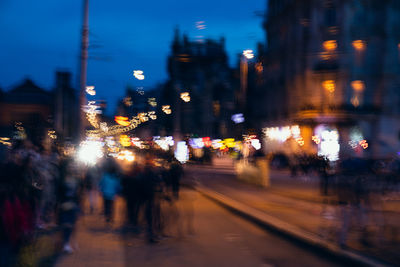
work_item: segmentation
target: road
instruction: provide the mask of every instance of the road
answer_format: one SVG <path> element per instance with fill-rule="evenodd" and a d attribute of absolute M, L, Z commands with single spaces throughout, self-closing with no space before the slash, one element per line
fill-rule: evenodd
<path fill-rule="evenodd" d="M 164 213 L 175 214 L 166 220 L 170 222 L 167 231 L 169 237 L 154 245 L 145 243 L 143 235 L 124 235 L 123 244 L 126 266 L 251 266 L 335 266 L 330 259 L 325 258 L 264 230 L 253 224 L 231 213 L 195 191 L 189 190 L 182 190 L 180 200 L 175 207 L 164 207 Z"/>

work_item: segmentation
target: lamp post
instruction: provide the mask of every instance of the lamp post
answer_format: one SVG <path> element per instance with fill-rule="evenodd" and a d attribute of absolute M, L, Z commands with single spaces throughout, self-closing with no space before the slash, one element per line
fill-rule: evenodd
<path fill-rule="evenodd" d="M 242 112 L 244 112 L 246 99 L 246 95 L 248 82 L 248 60 L 249 60 L 255 57 L 252 50 L 244 50 L 242 56 L 241 54 L 240 69 L 240 80 L 241 84 L 240 91 L 240 97 L 239 102 Z"/>

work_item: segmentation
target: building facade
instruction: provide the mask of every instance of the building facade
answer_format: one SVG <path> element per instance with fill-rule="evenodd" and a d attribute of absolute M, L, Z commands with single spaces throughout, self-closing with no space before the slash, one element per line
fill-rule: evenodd
<path fill-rule="evenodd" d="M 263 110 L 267 149 L 276 149 L 279 145 L 288 151 L 301 151 L 314 152 L 336 159 L 342 154 L 375 157 L 382 157 L 396 154 L 399 150 L 400 112 L 400 1 L 382 0 L 269 0 L 264 25 L 266 36 L 266 48 L 263 60 L 264 81 L 263 85 L 265 106 Z"/>
<path fill-rule="evenodd" d="M 230 118 L 234 112 L 235 106 L 235 98 L 233 84 L 233 73 L 228 64 L 227 56 L 225 50 L 225 40 L 222 38 L 218 41 L 208 39 L 203 41 L 190 41 L 186 35 L 181 36 L 177 29 L 171 48 L 171 53 L 168 59 L 168 66 L 169 80 L 162 94 L 163 98 L 168 99 L 172 110 L 173 130 L 173 135 L 187 135 L 208 136 L 218 138 L 231 136 L 234 125 Z M 182 93 L 186 93 L 190 98 L 184 98 Z"/>

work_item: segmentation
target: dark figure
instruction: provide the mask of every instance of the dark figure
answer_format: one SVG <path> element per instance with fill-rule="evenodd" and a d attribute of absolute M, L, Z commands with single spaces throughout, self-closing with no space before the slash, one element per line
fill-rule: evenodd
<path fill-rule="evenodd" d="M 157 175 L 154 170 L 152 164 L 150 160 L 147 160 L 145 167 L 141 176 L 140 183 L 140 187 L 142 191 L 144 200 L 145 210 L 145 217 L 147 225 L 147 238 L 150 243 L 156 243 L 157 241 L 155 235 L 155 231 L 154 226 L 158 224 L 157 219 L 159 219 L 159 216 L 154 216 L 156 211 L 158 211 L 156 198 L 156 192 L 158 185 L 158 179 Z"/>
<path fill-rule="evenodd" d="M 143 204 L 144 200 L 143 192 L 141 186 L 141 176 L 143 175 L 143 171 L 139 165 L 135 164 L 131 170 L 124 176 L 123 185 L 124 196 L 125 196 L 127 207 L 127 217 L 129 224 L 136 228 L 138 224 L 138 220 L 139 214 L 140 209 Z"/>
<path fill-rule="evenodd" d="M 173 194 L 173 195 L 177 200 L 179 197 L 180 181 L 183 175 L 183 168 L 181 164 L 175 158 L 170 164 L 170 168 L 168 174 L 169 175 Z"/>
<path fill-rule="evenodd" d="M 80 185 L 77 171 L 75 167 L 72 162 L 72 159 L 66 159 L 61 162 L 60 167 L 60 182 L 58 191 L 59 201 L 59 218 L 63 231 L 63 248 L 64 252 L 70 253 L 74 252 L 70 244 L 70 239 L 73 232 L 78 215 L 79 209 L 80 189 Z"/>
<path fill-rule="evenodd" d="M 316 160 L 316 167 L 319 175 L 320 181 L 320 189 L 321 195 L 326 196 L 328 195 L 329 181 L 329 175 L 328 173 L 329 163 L 327 159 L 323 157 L 318 157 Z"/>
<path fill-rule="evenodd" d="M 116 173 L 116 169 L 113 163 L 109 163 L 100 183 L 100 189 L 102 193 L 103 197 L 104 209 L 104 213 L 106 220 L 107 223 L 112 223 L 113 213 L 114 200 L 116 196 L 121 190 L 121 185 Z"/>

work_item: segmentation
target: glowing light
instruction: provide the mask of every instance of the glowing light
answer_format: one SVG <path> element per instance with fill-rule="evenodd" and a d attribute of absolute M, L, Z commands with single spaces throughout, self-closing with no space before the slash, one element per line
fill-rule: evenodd
<path fill-rule="evenodd" d="M 245 121 L 244 117 L 242 113 L 238 113 L 240 114 L 235 114 L 231 116 L 231 120 L 236 124 L 243 123 Z"/>
<path fill-rule="evenodd" d="M 203 148 L 204 146 L 203 139 L 201 138 L 192 138 L 194 139 L 190 139 L 189 142 L 190 146 L 194 148 Z"/>
<path fill-rule="evenodd" d="M 340 144 L 339 143 L 339 136 L 338 131 L 334 129 L 332 130 L 326 129 L 328 128 L 324 126 L 320 126 L 316 128 L 317 134 L 317 135 L 321 136 L 321 141 L 319 145 L 318 155 L 326 157 L 331 161 L 335 161 L 339 159 Z"/>
<path fill-rule="evenodd" d="M 143 71 L 141 70 L 135 70 L 133 71 L 133 75 L 136 79 L 140 80 L 144 80 L 145 78 L 144 74 L 143 76 Z"/>
<path fill-rule="evenodd" d="M 86 91 L 88 94 L 93 96 L 96 95 L 96 91 L 94 90 L 95 88 L 95 86 L 86 86 Z"/>
<path fill-rule="evenodd" d="M 278 127 L 269 127 L 263 128 L 263 132 L 264 134 L 267 138 L 268 139 L 272 141 L 276 140 L 282 142 L 284 142 L 291 137 L 296 138 L 300 137 L 300 128 L 297 124 L 292 126 Z"/>
<path fill-rule="evenodd" d="M 320 144 L 321 140 L 319 137 L 320 136 L 315 135 L 313 136 L 312 137 L 312 141 L 314 141 L 317 145 Z"/>
<path fill-rule="evenodd" d="M 145 122 L 149 120 L 149 117 L 147 117 L 147 113 L 140 113 L 139 112 L 138 117 L 141 122 Z"/>
<path fill-rule="evenodd" d="M 261 144 L 259 139 L 251 139 L 251 141 L 250 141 L 252 146 L 257 150 L 261 149 Z"/>
<path fill-rule="evenodd" d="M 190 102 L 191 98 L 190 97 L 189 92 L 183 92 L 180 94 L 180 98 L 185 102 Z"/>
<path fill-rule="evenodd" d="M 352 44 L 355 50 L 356 49 L 357 51 L 361 51 L 365 49 L 366 47 L 365 41 L 361 40 L 354 40 L 352 43 Z"/>
<path fill-rule="evenodd" d="M 223 141 L 220 139 L 214 139 L 213 141 L 212 139 L 211 145 L 213 149 L 220 149 L 223 145 Z"/>
<path fill-rule="evenodd" d="M 328 40 L 323 42 L 323 46 L 325 50 L 330 51 L 336 50 L 337 46 L 337 41 L 335 40 Z"/>
<path fill-rule="evenodd" d="M 163 105 L 162 107 L 162 111 L 167 114 L 171 114 L 172 112 L 170 108 L 170 105 Z"/>
<path fill-rule="evenodd" d="M 157 137 L 153 137 L 153 140 L 162 150 L 167 151 L 174 145 L 174 141 L 172 136 L 168 136 L 164 137 L 156 136 Z"/>
<path fill-rule="evenodd" d="M 360 145 L 364 150 L 368 148 L 368 142 L 365 140 L 361 140 L 359 143 Z"/>
<path fill-rule="evenodd" d="M 213 144 L 212 143 L 210 139 L 210 137 L 205 137 L 202 139 L 205 147 L 209 147 Z"/>
<path fill-rule="evenodd" d="M 236 145 L 235 139 L 233 138 L 227 138 L 223 140 L 225 146 L 229 148 L 234 148 Z"/>
<path fill-rule="evenodd" d="M 189 151 L 185 141 L 181 141 L 177 143 L 177 147 L 175 152 L 174 154 L 176 159 L 182 163 L 184 163 L 188 161 L 189 159 Z"/>
<path fill-rule="evenodd" d="M 125 147 L 127 147 L 131 146 L 131 141 L 129 137 L 130 136 L 125 135 L 121 135 L 120 137 L 120 141 L 119 139 L 121 145 Z"/>
<path fill-rule="evenodd" d="M 196 23 L 196 27 L 198 30 L 202 30 L 206 29 L 205 21 L 197 21 Z"/>
<path fill-rule="evenodd" d="M 120 116 L 115 116 L 115 122 L 116 122 L 120 125 L 124 126 L 128 126 L 132 123 L 130 122 L 128 117 Z"/>
<path fill-rule="evenodd" d="M 335 81 L 333 80 L 326 80 L 322 82 L 322 84 L 323 88 L 329 92 L 329 93 L 333 93 L 335 90 Z"/>
<path fill-rule="evenodd" d="M 363 81 L 359 80 L 354 80 L 356 81 L 352 81 L 351 84 L 352 87 L 354 91 L 358 92 L 362 92 L 365 88 L 365 85 Z"/>
<path fill-rule="evenodd" d="M 250 59 L 254 58 L 253 50 L 251 50 L 247 49 L 249 50 L 245 50 L 244 49 L 243 54 L 245 57 L 245 58 Z"/>
<path fill-rule="evenodd" d="M 155 107 L 157 106 L 156 98 L 148 98 L 148 102 L 150 106 Z"/>
<path fill-rule="evenodd" d="M 92 140 L 88 140 L 81 143 L 77 153 L 78 160 L 88 165 L 95 165 L 98 160 L 103 157 L 103 145 L 105 144 L 99 141 Z"/>
<path fill-rule="evenodd" d="M 123 101 L 126 106 L 128 106 L 128 107 L 133 105 L 133 103 L 131 99 L 131 97 L 125 97 Z"/>
<path fill-rule="evenodd" d="M 133 162 L 135 159 L 135 157 L 132 151 L 126 150 L 122 150 L 124 151 L 119 152 L 117 156 L 117 159 L 120 160 L 125 160 L 129 162 Z"/>
<path fill-rule="evenodd" d="M 296 141 L 300 146 L 304 146 L 304 142 L 305 143 L 303 138 L 302 137 L 298 137 L 297 139 L 296 137 Z"/>
<path fill-rule="evenodd" d="M 350 101 L 354 107 L 358 107 L 360 104 L 360 102 L 358 96 L 354 96 Z"/>
<path fill-rule="evenodd" d="M 147 113 L 149 114 L 148 115 L 150 119 L 155 120 L 157 119 L 157 117 L 155 113 L 155 111 L 151 111 Z"/>

